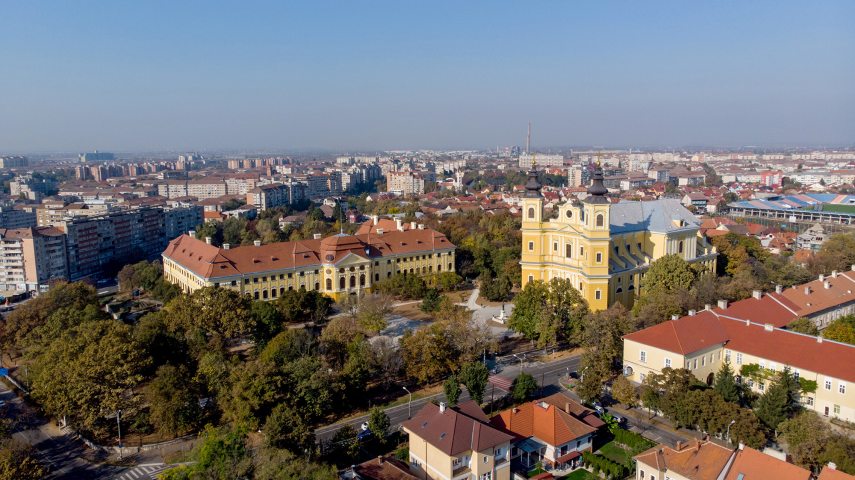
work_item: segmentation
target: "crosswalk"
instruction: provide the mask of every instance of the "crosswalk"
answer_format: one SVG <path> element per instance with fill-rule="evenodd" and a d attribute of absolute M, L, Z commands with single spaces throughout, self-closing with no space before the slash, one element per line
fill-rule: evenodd
<path fill-rule="evenodd" d="M 175 466 L 160 463 L 158 464 L 150 464 L 140 465 L 125 471 L 120 475 L 114 478 L 117 480 L 155 480 L 157 474 Z"/>

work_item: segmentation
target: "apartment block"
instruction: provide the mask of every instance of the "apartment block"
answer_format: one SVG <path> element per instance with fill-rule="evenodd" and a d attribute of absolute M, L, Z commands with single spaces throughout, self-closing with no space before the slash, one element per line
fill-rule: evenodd
<path fill-rule="evenodd" d="M 36 215 L 34 212 L 26 210 L 22 208 L 17 208 L 12 204 L 9 204 L 0 206 L 0 228 L 13 229 L 32 227 L 37 225 Z"/>
<path fill-rule="evenodd" d="M 0 169 L 21 168 L 27 167 L 29 163 L 27 157 L 23 156 L 0 156 Z"/>
<path fill-rule="evenodd" d="M 519 165 L 520 169 L 527 170 L 534 168 L 535 166 L 540 167 L 563 167 L 565 159 L 563 155 L 543 154 L 531 153 L 533 154 L 521 154 L 519 157 Z"/>
<path fill-rule="evenodd" d="M 40 228 L 0 229 L 0 286 L 0 290 L 21 292 L 28 291 L 46 291 L 50 282 L 68 278 L 68 272 L 66 258 L 65 235 L 60 231 L 51 227 Z"/>
<path fill-rule="evenodd" d="M 425 193 L 425 179 L 421 174 L 410 172 L 390 172 L 386 175 L 387 181 L 387 192 L 403 195 L 420 195 Z"/>

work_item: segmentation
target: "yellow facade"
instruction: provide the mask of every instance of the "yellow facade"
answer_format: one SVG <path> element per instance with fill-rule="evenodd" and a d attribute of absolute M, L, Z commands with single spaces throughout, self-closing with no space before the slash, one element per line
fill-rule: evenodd
<path fill-rule="evenodd" d="M 638 211 L 645 212 L 645 207 L 660 216 L 671 214 L 679 203 L 675 200 L 661 200 L 642 206 L 640 202 L 608 203 L 604 196 L 590 195 L 586 201 L 565 203 L 557 207 L 551 218 L 544 218 L 543 199 L 539 194 L 539 185 L 527 186 L 528 192 L 522 203 L 522 250 L 521 254 L 522 286 L 532 281 L 548 281 L 554 278 L 568 279 L 581 292 L 593 311 L 603 310 L 618 301 L 630 308 L 639 290 L 641 280 L 650 263 L 668 254 L 678 254 L 690 262 L 701 262 L 711 270 L 715 269 L 715 251 L 699 234 L 697 224 L 690 222 L 694 217 L 681 205 L 680 219 L 655 222 L 656 228 L 650 228 L 643 219 L 635 224 L 628 222 L 625 217 Z M 615 228 L 611 217 L 617 207 L 620 211 L 620 228 Z"/>

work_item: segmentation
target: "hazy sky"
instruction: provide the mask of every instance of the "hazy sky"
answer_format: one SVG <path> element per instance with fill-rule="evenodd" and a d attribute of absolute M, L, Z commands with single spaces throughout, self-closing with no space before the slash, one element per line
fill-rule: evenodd
<path fill-rule="evenodd" d="M 636 146 L 854 144 L 855 136 L 855 1 L 836 1 L 460 1 L 220 2 L 208 1 L 9 1 L 0 6 L 0 153 L 18 151 L 284 149 L 480 148 L 524 143 L 527 120 L 534 123 L 534 146 L 583 145 Z"/>

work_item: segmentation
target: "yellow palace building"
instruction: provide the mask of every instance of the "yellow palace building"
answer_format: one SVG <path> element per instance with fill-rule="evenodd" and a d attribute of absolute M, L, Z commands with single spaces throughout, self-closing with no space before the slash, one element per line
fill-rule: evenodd
<path fill-rule="evenodd" d="M 678 254 L 690 263 L 701 263 L 711 270 L 715 269 L 716 250 L 699 234 L 700 221 L 676 199 L 661 199 L 653 201 L 630 201 L 611 203 L 607 197 L 608 190 L 603 184 L 603 172 L 598 164 L 585 200 L 565 202 L 554 209 L 550 218 L 544 218 L 543 200 L 536 171 L 530 171 L 523 202 L 521 270 L 523 286 L 532 281 L 548 281 L 554 278 L 568 278 L 587 300 L 592 310 L 602 310 L 619 301 L 630 308 L 639 291 L 642 277 L 652 261 L 669 254 Z"/>

